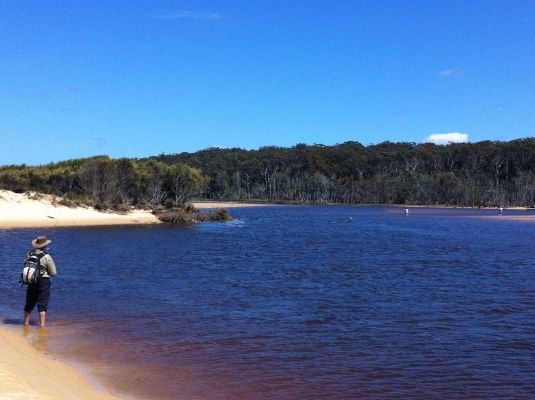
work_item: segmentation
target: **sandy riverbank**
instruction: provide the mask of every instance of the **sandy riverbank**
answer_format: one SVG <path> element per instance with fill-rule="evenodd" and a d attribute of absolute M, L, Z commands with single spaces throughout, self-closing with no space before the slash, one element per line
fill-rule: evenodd
<path fill-rule="evenodd" d="M 60 199 L 50 195 L 40 195 L 36 196 L 29 193 L 20 194 L 5 190 L 0 190 L 0 228 L 47 228 L 77 226 L 93 226 L 147 224 L 156 224 L 161 222 L 149 210 L 135 209 L 127 213 L 101 212 L 89 207 L 69 207 L 59 204 Z M 276 206 L 276 204 L 250 203 L 223 201 L 216 202 L 212 201 L 198 201 L 193 203 L 194 208 L 203 209 L 233 208 L 267 206 Z M 506 208 L 503 216 L 499 216 L 502 220 L 535 221 L 535 217 L 531 212 L 532 210 L 516 208 Z M 389 207 L 400 207 L 412 209 L 427 208 L 443 208 L 454 209 L 463 207 L 389 205 Z M 508 210 L 526 211 L 526 216 L 514 215 L 507 215 Z"/>
<path fill-rule="evenodd" d="M 148 210 L 136 209 L 127 213 L 101 212 L 89 207 L 68 207 L 57 203 L 61 200 L 50 195 L 33 195 L 29 193 L 16 193 L 5 190 L 0 190 L 0 228 L 46 228 L 76 226 L 130 225 L 135 224 L 155 224 L 161 222 Z M 194 207 L 201 209 L 208 209 L 246 207 L 257 206 L 262 204 L 228 202 L 194 202 Z"/>
<path fill-rule="evenodd" d="M 84 226 L 107 225 L 142 224 L 159 223 L 158 219 L 148 210 L 135 210 L 124 214 L 103 212 L 87 207 L 69 207 L 57 204 L 58 199 L 50 195 L 42 195 L 34 196 L 28 193 L 16 193 L 5 190 L 0 190 L 0 227 L 6 228 L 17 227 L 27 227 L 52 228 L 58 226 Z"/>
<path fill-rule="evenodd" d="M 98 391 L 90 385 L 86 378 L 75 369 L 64 363 L 48 357 L 36 349 L 23 335 L 23 329 L 36 331 L 40 329 L 35 327 L 26 328 L 20 327 L 20 332 L 0 326 L 0 341 L 2 348 L 0 355 L 0 400 L 67 400 L 76 399 L 99 400 L 118 400 L 119 398 L 107 393 Z"/>

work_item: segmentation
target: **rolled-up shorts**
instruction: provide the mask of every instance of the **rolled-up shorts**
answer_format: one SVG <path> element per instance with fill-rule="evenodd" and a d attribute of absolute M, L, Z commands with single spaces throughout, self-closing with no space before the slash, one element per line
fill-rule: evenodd
<path fill-rule="evenodd" d="M 31 312 L 37 304 L 38 311 L 40 312 L 44 311 L 46 312 L 48 308 L 48 304 L 50 297 L 50 292 L 51 284 L 49 278 L 41 278 L 36 284 L 32 284 L 28 285 L 26 296 L 26 302 L 24 310 L 26 312 Z"/>

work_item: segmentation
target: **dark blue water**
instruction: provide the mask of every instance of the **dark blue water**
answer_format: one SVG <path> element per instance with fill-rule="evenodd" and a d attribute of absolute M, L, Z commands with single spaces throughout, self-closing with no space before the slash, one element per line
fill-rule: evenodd
<path fill-rule="evenodd" d="M 46 351 L 84 364 L 97 381 L 120 393 L 147 399 L 374 399 L 395 398 L 428 399 L 535 399 L 535 223 L 495 217 L 496 211 L 413 209 L 408 217 L 395 208 L 341 207 L 268 207 L 231 210 L 235 221 L 178 228 L 164 226 L 0 231 L 0 311 L 5 322 L 18 323 L 25 291 L 16 285 L 21 259 L 35 233 L 44 233 L 55 239 L 50 249 L 60 273 L 54 280 L 48 331 L 39 344 Z"/>

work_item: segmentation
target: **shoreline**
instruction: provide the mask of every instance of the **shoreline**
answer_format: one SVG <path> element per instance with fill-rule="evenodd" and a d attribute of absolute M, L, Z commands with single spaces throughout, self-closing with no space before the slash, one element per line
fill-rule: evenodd
<path fill-rule="evenodd" d="M 149 225 L 162 223 L 151 211 L 142 209 L 134 209 L 126 213 L 100 211 L 87 207 L 69 207 L 58 204 L 60 199 L 51 195 L 37 195 L 30 193 L 17 193 L 6 190 L 0 190 L 0 229 L 19 228 L 29 228 L 52 229 L 58 227 L 83 227 L 106 226 L 135 225 Z M 418 209 L 438 209 L 497 210 L 499 208 L 487 207 L 482 208 L 466 206 L 434 205 L 371 204 L 308 203 L 274 203 L 223 201 L 195 201 L 191 204 L 196 208 L 202 210 L 212 210 L 222 208 L 240 208 L 290 206 L 339 206 L 362 207 L 384 207 Z M 535 215 L 515 216 L 505 214 L 496 216 L 504 220 L 534 220 Z M 535 209 L 519 207 L 506 207 L 504 211 L 531 211 L 535 212 Z"/>
<path fill-rule="evenodd" d="M 2 344 L 2 352 L 0 352 L 0 399 L 70 400 L 77 398 L 92 400 L 120 400 L 121 398 L 109 392 L 99 390 L 91 384 L 88 379 L 79 370 L 64 362 L 55 359 L 42 352 L 31 343 L 28 336 L 40 328 L 32 327 L 19 327 L 23 330 L 21 334 L 5 325 L 0 325 L 0 340 Z"/>
<path fill-rule="evenodd" d="M 150 210 L 140 209 L 134 209 L 126 213 L 101 211 L 88 207 L 70 207 L 58 204 L 60 199 L 54 196 L 41 194 L 37 195 L 30 193 L 17 193 L 6 190 L 0 190 L 0 229 L 7 228 L 39 228 L 52 229 L 58 227 L 81 227 L 104 226 L 137 225 L 149 225 L 162 223 Z M 193 202 L 193 206 L 199 209 L 210 209 L 265 206 L 267 204 L 253 203 L 222 202 Z"/>

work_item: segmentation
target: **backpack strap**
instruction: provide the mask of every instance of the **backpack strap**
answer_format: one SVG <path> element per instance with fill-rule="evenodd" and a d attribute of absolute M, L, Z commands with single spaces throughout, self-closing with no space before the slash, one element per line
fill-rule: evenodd
<path fill-rule="evenodd" d="M 43 257 L 49 253 L 45 253 L 47 252 L 42 251 L 38 253 L 37 252 L 36 250 L 31 250 L 28 254 L 29 256 L 33 255 L 39 258 L 39 260 Z"/>

